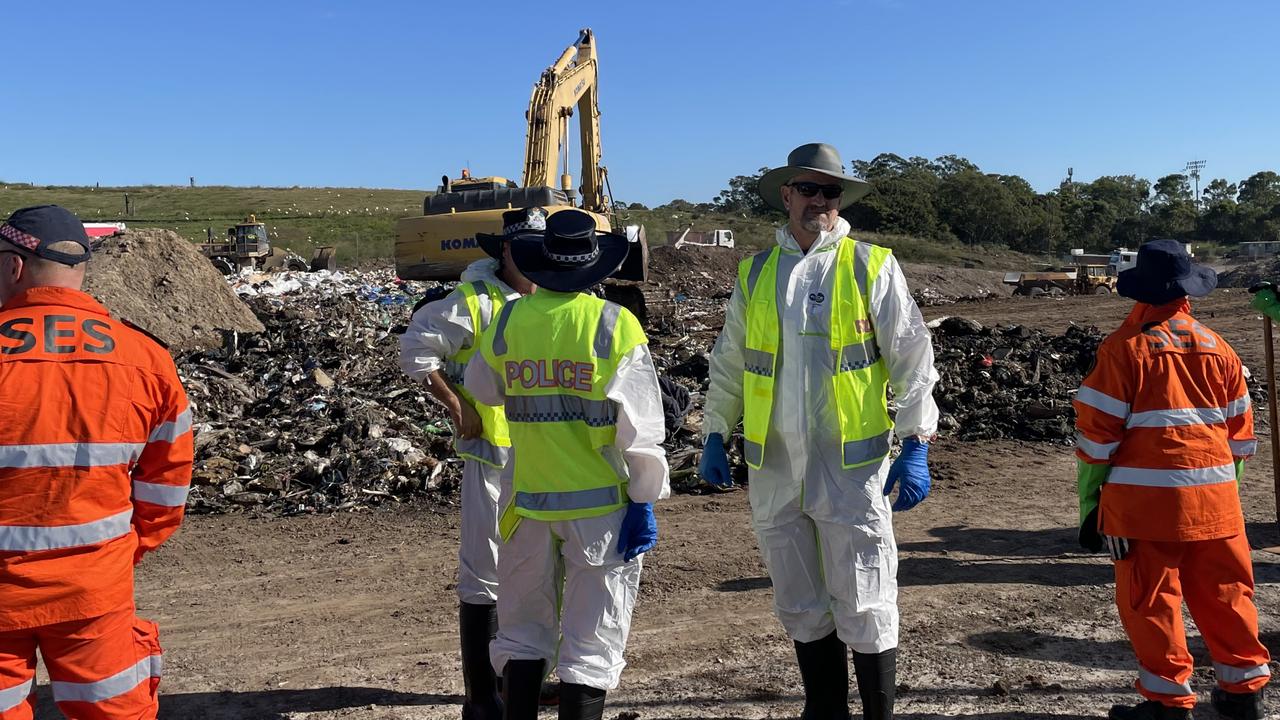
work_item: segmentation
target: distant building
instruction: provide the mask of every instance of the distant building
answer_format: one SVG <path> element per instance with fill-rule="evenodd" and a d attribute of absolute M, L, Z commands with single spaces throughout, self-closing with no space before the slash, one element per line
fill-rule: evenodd
<path fill-rule="evenodd" d="M 1254 242 L 1243 242 L 1239 244 L 1240 250 L 1240 255 L 1249 259 L 1257 259 L 1263 257 L 1269 257 L 1280 253 L 1280 241 L 1256 241 Z"/>

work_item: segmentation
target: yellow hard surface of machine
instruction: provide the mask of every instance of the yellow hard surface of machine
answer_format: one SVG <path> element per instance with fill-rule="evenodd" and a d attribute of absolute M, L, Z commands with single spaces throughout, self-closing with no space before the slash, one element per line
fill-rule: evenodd
<path fill-rule="evenodd" d="M 466 169 L 458 180 L 444 177 L 437 193 L 424 199 L 424 215 L 400 219 L 397 224 L 396 265 L 398 277 L 407 280 L 456 280 L 468 264 L 485 256 L 475 240 L 476 233 L 501 234 L 501 215 L 509 209 L 542 206 L 550 213 L 573 207 L 593 213 L 601 230 L 613 230 L 611 201 L 606 193 L 607 171 L 601 164 L 600 127 L 597 91 L 597 57 L 594 35 L 586 29 L 540 77 L 533 87 L 528 110 L 523 177 L 520 185 L 501 177 L 472 178 Z M 614 278 L 629 280 L 647 280 L 647 246 L 642 228 L 637 226 L 625 229 L 633 247 L 626 263 Z M 581 203 L 568 170 L 568 139 L 570 120 L 576 110 L 579 118 L 581 157 Z"/>

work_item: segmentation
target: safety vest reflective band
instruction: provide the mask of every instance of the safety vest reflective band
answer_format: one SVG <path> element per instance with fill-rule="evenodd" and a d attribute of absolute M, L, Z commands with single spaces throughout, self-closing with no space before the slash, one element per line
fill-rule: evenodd
<path fill-rule="evenodd" d="M 161 678 L 163 666 L 162 654 L 154 654 L 143 658 L 128 668 L 106 679 L 90 682 L 51 681 L 51 687 L 55 702 L 76 702 L 99 703 L 119 696 L 154 678 Z"/>
<path fill-rule="evenodd" d="M 511 396 L 506 399 L 505 410 L 509 422 L 539 423 L 544 422 L 561 422 L 579 420 L 591 427 L 610 427 L 616 425 L 616 408 L 611 400 L 599 401 L 588 399 L 573 395 L 544 395 L 542 396 Z"/>
<path fill-rule="evenodd" d="M 99 467 L 130 464 L 136 462 L 145 448 L 146 443 L 49 443 L 24 445 L 0 445 L 0 468 L 79 467 Z"/>
<path fill-rule="evenodd" d="M 98 520 L 82 524 L 53 526 L 34 526 L 0 525 L 0 552 L 30 552 L 92 545 L 122 536 L 131 531 L 132 509 Z"/>
<path fill-rule="evenodd" d="M 1213 662 L 1216 678 L 1221 682 L 1236 684 L 1243 683 L 1252 679 L 1270 676 L 1269 666 L 1264 664 L 1245 667 L 1235 667 Z"/>
<path fill-rule="evenodd" d="M 837 243 L 832 292 L 830 334 L 833 373 L 832 385 L 839 424 L 842 466 L 849 469 L 881 461 L 889 452 L 892 423 L 887 410 L 888 373 L 880 354 L 870 316 L 869 291 L 891 253 L 888 249 L 846 238 Z M 739 281 L 747 299 L 746 334 L 744 357 L 744 458 L 750 467 L 758 469 L 762 466 L 773 403 L 776 355 L 780 340 L 780 324 L 777 300 L 777 264 L 782 250 L 777 247 L 744 260 L 739 267 Z"/>
<path fill-rule="evenodd" d="M 501 406 L 490 406 L 478 403 L 463 385 L 463 377 L 467 364 L 475 353 L 481 336 L 492 320 L 492 313 L 498 313 L 505 303 L 505 297 L 500 288 L 483 281 L 475 281 L 458 286 L 458 290 L 465 301 L 474 331 L 474 340 L 454 355 L 445 359 L 445 373 L 458 392 L 474 407 L 482 422 L 483 430 L 480 437 L 465 440 L 460 438 L 455 440 L 455 449 L 460 456 L 496 467 L 501 467 L 505 464 L 506 454 L 501 448 L 511 447 L 506 417 Z M 487 294 L 490 300 L 490 312 L 485 312 L 477 297 L 482 294 Z"/>
<path fill-rule="evenodd" d="M 31 695 L 34 683 L 34 678 L 18 685 L 0 690 L 0 713 L 4 713 L 14 709 L 26 701 L 27 697 Z"/>
<path fill-rule="evenodd" d="M 1182 696 L 1194 694 L 1188 682 L 1176 683 L 1165 679 L 1139 666 L 1139 682 L 1143 688 L 1151 692 L 1165 695 Z"/>
<path fill-rule="evenodd" d="M 174 421 L 163 423 L 154 430 L 148 438 L 148 442 L 164 442 L 173 443 L 180 437 L 192 429 L 193 420 L 191 411 L 189 407 L 177 416 Z"/>
<path fill-rule="evenodd" d="M 185 507 L 186 501 L 189 491 L 189 486 L 177 486 L 133 480 L 132 485 L 133 500 L 169 507 Z"/>
<path fill-rule="evenodd" d="M 592 517 L 614 511 L 626 504 L 626 471 L 610 461 L 616 436 L 617 409 L 604 393 L 622 357 L 647 340 L 634 316 L 619 306 L 589 295 L 559 293 L 543 290 L 505 305 L 480 348 L 481 355 L 504 384 L 506 417 L 514 450 L 511 462 L 513 501 L 499 520 L 502 537 L 509 538 L 520 517 L 551 521 Z"/>
<path fill-rule="evenodd" d="M 1119 485 L 1137 485 L 1149 487 L 1162 487 L 1175 488 L 1217 484 L 1236 481 L 1235 468 L 1234 463 L 1225 465 L 1202 468 L 1170 469 L 1154 469 L 1123 466 L 1113 466 L 1108 476 L 1106 482 Z"/>

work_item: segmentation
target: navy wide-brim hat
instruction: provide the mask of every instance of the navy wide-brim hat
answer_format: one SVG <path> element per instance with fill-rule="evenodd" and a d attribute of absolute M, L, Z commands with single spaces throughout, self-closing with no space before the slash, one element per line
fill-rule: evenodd
<path fill-rule="evenodd" d="M 1183 243 L 1170 239 L 1162 239 L 1146 243 L 1139 248 L 1135 266 L 1119 273 L 1117 283 L 1117 291 L 1121 296 L 1152 305 L 1161 305 L 1185 296 L 1202 297 L 1213 291 L 1217 285 L 1217 274 L 1213 269 L 1193 262 Z"/>
<path fill-rule="evenodd" d="M 543 207 L 516 208 L 502 214 L 503 234 L 476 233 L 477 243 L 484 252 L 494 259 L 502 259 L 504 242 L 521 238 L 525 239 L 540 240 L 546 228 L 547 213 Z"/>
<path fill-rule="evenodd" d="M 575 292 L 590 288 L 613 274 L 621 267 L 629 252 L 629 243 L 626 237 L 615 233 L 598 231 L 593 216 L 578 209 L 564 209 L 550 215 L 546 222 L 546 229 L 543 237 L 533 238 L 518 237 L 511 240 L 511 253 L 515 265 L 524 276 L 540 287 L 559 292 Z"/>

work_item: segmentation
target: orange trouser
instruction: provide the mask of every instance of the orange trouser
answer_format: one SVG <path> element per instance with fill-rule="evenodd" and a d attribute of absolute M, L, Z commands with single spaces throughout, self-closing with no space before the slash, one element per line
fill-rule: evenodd
<path fill-rule="evenodd" d="M 1255 692 L 1266 684 L 1269 677 L 1269 653 L 1259 640 L 1257 611 L 1253 602 L 1254 586 L 1250 549 L 1244 533 L 1230 538 L 1185 542 L 1130 541 L 1128 557 L 1115 563 L 1117 608 L 1140 665 L 1136 687 L 1143 696 L 1169 706 L 1191 708 L 1197 699 L 1189 684 L 1194 661 L 1187 648 L 1181 608 L 1184 599 L 1212 657 L 1219 685 L 1231 693 Z"/>
<path fill-rule="evenodd" d="M 98 617 L 21 630 L 0 632 L 0 720 L 32 720 L 35 703 L 34 691 L 37 647 L 51 679 L 53 697 L 63 715 L 73 720 L 155 720 L 158 710 L 158 688 L 161 666 L 161 652 L 156 624 L 136 617 L 132 606 Z"/>

